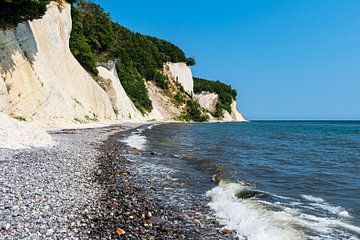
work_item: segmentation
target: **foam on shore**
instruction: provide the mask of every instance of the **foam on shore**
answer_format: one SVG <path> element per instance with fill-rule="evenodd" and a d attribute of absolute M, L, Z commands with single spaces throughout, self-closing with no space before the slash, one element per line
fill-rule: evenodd
<path fill-rule="evenodd" d="M 360 233 L 360 228 L 346 221 L 350 216 L 348 212 L 342 207 L 335 207 L 327 204 L 325 200 L 321 198 L 308 195 L 302 195 L 301 197 L 309 202 L 304 203 L 297 201 L 296 204 L 281 202 L 272 202 L 255 198 L 245 199 L 240 199 L 235 196 L 239 191 L 248 190 L 247 186 L 237 183 L 221 183 L 217 186 L 205 194 L 211 198 L 209 205 L 214 211 L 220 222 L 228 228 L 236 231 L 240 239 L 259 240 L 271 239 L 276 240 L 319 239 L 327 239 L 332 240 L 339 239 L 348 239 L 357 240 Z M 322 217 L 304 213 L 300 209 L 308 206 L 315 211 L 326 211 L 327 215 Z"/>
<path fill-rule="evenodd" d="M 146 148 L 146 146 L 147 140 L 145 136 L 140 134 L 145 130 L 143 129 L 139 129 L 133 132 L 126 138 L 119 140 L 124 143 L 128 146 L 132 148 L 135 148 L 139 150 L 145 150 Z"/>

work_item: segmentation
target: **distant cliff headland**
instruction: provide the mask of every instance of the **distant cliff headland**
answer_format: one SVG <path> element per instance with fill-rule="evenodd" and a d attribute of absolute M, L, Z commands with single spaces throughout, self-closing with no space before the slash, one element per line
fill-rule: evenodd
<path fill-rule="evenodd" d="M 109 15 L 100 6 L 89 1 L 51 1 L 47 0 L 31 1 L 25 4 L 10 0 L 0 3 L 2 11 L 0 17 L 0 111 L 14 118 L 43 125 L 57 126 L 67 123 L 79 123 L 129 121 L 137 122 L 154 121 L 245 121 L 236 108 L 237 92 L 228 85 L 218 81 L 211 81 L 193 77 L 190 67 L 196 64 L 195 59 L 191 57 L 186 57 L 183 51 L 173 44 L 164 40 L 134 32 L 112 21 Z"/>

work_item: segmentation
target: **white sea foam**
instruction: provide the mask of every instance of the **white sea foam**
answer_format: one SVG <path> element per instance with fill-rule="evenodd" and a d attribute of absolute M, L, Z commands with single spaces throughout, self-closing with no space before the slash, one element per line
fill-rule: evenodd
<path fill-rule="evenodd" d="M 344 209 L 343 207 L 339 206 L 332 206 L 326 203 L 310 203 L 310 205 L 327 211 L 330 213 L 343 217 L 350 217 L 350 216 L 349 212 Z"/>
<path fill-rule="evenodd" d="M 269 239 L 280 240 L 285 239 L 289 240 L 300 239 L 327 239 L 332 240 L 339 239 L 339 236 L 347 236 L 347 239 L 359 240 L 358 235 L 360 232 L 360 227 L 355 226 L 341 219 L 335 217 L 321 217 L 309 214 L 302 213 L 300 207 L 304 207 L 308 205 L 300 206 L 299 201 L 294 204 L 283 204 L 280 202 L 273 203 L 262 200 L 250 199 L 240 200 L 235 195 L 236 192 L 247 189 L 245 185 L 229 183 L 220 185 L 207 192 L 207 196 L 211 198 L 209 205 L 215 212 L 220 222 L 228 228 L 235 230 L 238 234 L 240 238 L 243 237 L 250 240 L 258 240 Z M 338 216 L 343 217 L 348 215 L 347 211 L 341 207 L 333 207 L 327 204 L 324 199 L 307 195 L 301 196 L 311 202 L 311 208 L 326 210 Z M 307 236 L 305 233 L 313 232 L 312 236 Z M 308 229 L 302 232 L 298 229 Z M 267 207 L 272 205 L 276 208 Z"/>
<path fill-rule="evenodd" d="M 309 205 L 316 208 L 320 209 L 325 210 L 330 213 L 337 215 L 341 217 L 351 217 L 348 211 L 346 211 L 343 207 L 339 206 L 333 206 L 325 202 L 325 200 L 321 198 L 312 196 L 313 195 L 301 195 L 302 197 L 303 198 L 311 202 Z"/>
<path fill-rule="evenodd" d="M 328 234 L 329 234 L 336 231 L 341 233 L 341 229 L 345 229 L 360 235 L 360 227 L 355 226 L 349 223 L 342 221 L 338 219 L 333 219 L 321 217 L 318 217 L 313 215 L 305 214 L 301 214 L 300 216 L 303 221 L 302 222 L 303 226 L 311 228 L 315 231 L 324 232 Z M 353 235 L 351 239 L 359 239 L 358 237 L 354 236 Z M 324 230 L 328 230 L 329 231 L 324 231 Z M 337 239 L 335 238 L 330 238 L 333 239 Z"/>
<path fill-rule="evenodd" d="M 240 200 L 236 198 L 234 194 L 241 189 L 245 189 L 247 188 L 239 184 L 231 183 L 216 187 L 206 193 L 212 200 L 209 205 L 215 212 L 221 223 L 227 226 L 228 228 L 236 230 L 240 239 L 244 237 L 250 240 L 266 240 L 270 239 L 275 240 L 304 239 L 303 234 L 295 229 L 291 226 L 292 218 L 291 214 L 284 212 L 274 212 L 266 210 L 262 205 L 253 200 Z"/>
<path fill-rule="evenodd" d="M 159 125 L 161 124 L 153 124 L 149 126 L 146 128 L 150 130 L 154 127 Z"/>
<path fill-rule="evenodd" d="M 315 202 L 320 203 L 325 201 L 323 199 L 319 197 L 315 197 L 311 195 L 303 195 L 305 194 L 302 195 L 300 196 L 306 200 L 310 201 L 311 202 Z"/>
<path fill-rule="evenodd" d="M 121 140 L 120 141 L 124 143 L 130 147 L 135 148 L 140 150 L 144 150 L 146 147 L 147 140 L 145 136 L 141 135 L 140 134 L 144 131 L 141 129 L 134 132 L 129 136 Z"/>

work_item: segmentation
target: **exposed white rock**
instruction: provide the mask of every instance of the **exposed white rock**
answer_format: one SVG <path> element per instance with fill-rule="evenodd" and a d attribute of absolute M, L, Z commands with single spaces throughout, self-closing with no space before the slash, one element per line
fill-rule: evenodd
<path fill-rule="evenodd" d="M 222 121 L 229 122 L 244 122 L 246 121 L 242 115 L 237 109 L 236 104 L 237 106 L 236 101 L 233 101 L 231 105 L 231 113 L 225 110 L 223 110 L 223 114 L 224 116 L 222 120 Z"/>
<path fill-rule="evenodd" d="M 187 63 L 175 63 L 167 62 L 165 68 L 166 66 L 168 67 L 172 77 L 174 81 L 180 83 L 184 89 L 187 93 L 192 94 L 193 92 L 194 85 L 192 73 L 190 67 L 185 64 Z"/>
<path fill-rule="evenodd" d="M 171 99 L 167 96 L 166 95 L 162 89 L 158 88 L 154 82 L 145 82 L 148 90 L 150 100 L 152 101 L 153 109 L 147 116 L 147 119 L 151 121 L 172 121 L 181 114 L 181 110 L 178 108 L 173 104 Z"/>
<path fill-rule="evenodd" d="M 55 143 L 50 135 L 43 129 L 30 124 L 13 119 L 4 114 L 0 113 L 0 148 L 17 149 L 24 149 L 34 147 L 42 147 L 51 146 L 55 145 Z"/>
<path fill-rule="evenodd" d="M 127 95 L 119 79 L 116 69 L 116 63 L 110 60 L 107 64 L 103 64 L 103 66 L 98 66 L 97 69 L 99 72 L 99 76 L 105 79 L 109 80 L 109 85 L 106 90 L 106 92 L 110 99 L 115 113 L 117 117 L 117 120 L 124 121 L 142 122 L 146 121 L 146 120 Z"/>
<path fill-rule="evenodd" d="M 232 113 L 231 111 L 231 116 L 232 120 L 238 122 L 243 122 L 247 120 L 243 117 L 243 115 L 238 111 L 237 107 L 237 105 L 236 101 L 233 101 L 231 105 Z"/>
<path fill-rule="evenodd" d="M 9 113 L 26 117 L 26 119 L 43 124 L 71 122 L 76 118 L 83 118 L 87 116 L 101 120 L 111 120 L 116 119 L 110 100 L 104 91 L 81 66 L 73 56 L 69 48 L 69 41 L 72 24 L 70 4 L 64 3 L 60 9 L 56 2 L 50 2 L 44 18 L 21 24 L 12 30 L 0 31 L 0 75 L 9 89 Z"/>
<path fill-rule="evenodd" d="M 218 94 L 206 92 L 201 92 L 203 93 L 196 94 L 194 95 L 195 99 L 199 102 L 200 106 L 204 108 L 206 110 L 210 112 L 215 112 L 216 110 L 216 106 L 219 97 Z"/>
<path fill-rule="evenodd" d="M 197 99 L 201 107 L 202 107 L 206 110 L 212 113 L 216 111 L 216 105 L 219 99 L 218 94 L 206 92 L 202 92 L 202 93 L 194 95 L 195 99 Z M 216 119 L 211 116 L 210 115 L 210 120 L 213 121 L 218 121 L 220 120 L 226 122 L 232 122 L 230 121 L 241 122 L 246 121 L 242 115 L 238 110 L 236 106 L 236 101 L 233 101 L 231 105 L 231 113 L 225 110 L 223 110 L 223 118 L 221 119 Z"/>
<path fill-rule="evenodd" d="M 225 122 L 230 122 L 234 121 L 232 118 L 231 114 L 229 112 L 225 110 L 223 110 L 223 118 L 221 120 Z"/>

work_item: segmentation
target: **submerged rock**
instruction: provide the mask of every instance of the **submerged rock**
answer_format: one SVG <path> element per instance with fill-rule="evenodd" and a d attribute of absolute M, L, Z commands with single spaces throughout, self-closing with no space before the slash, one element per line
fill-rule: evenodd
<path fill-rule="evenodd" d="M 127 151 L 132 154 L 134 155 L 141 156 L 142 155 L 140 151 L 136 148 L 128 148 Z"/>
<path fill-rule="evenodd" d="M 216 175 L 216 174 L 212 176 L 212 181 L 216 183 L 216 184 L 220 184 L 218 183 L 222 180 L 222 176 L 220 175 Z"/>
<path fill-rule="evenodd" d="M 262 192 L 254 190 L 247 189 L 245 190 L 241 190 L 235 193 L 235 196 L 238 198 L 242 199 L 257 198 L 262 198 L 266 196 L 266 194 Z"/>

